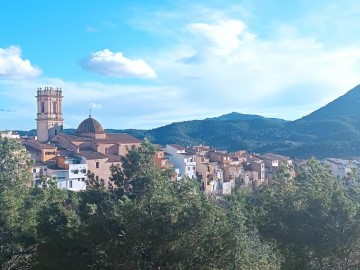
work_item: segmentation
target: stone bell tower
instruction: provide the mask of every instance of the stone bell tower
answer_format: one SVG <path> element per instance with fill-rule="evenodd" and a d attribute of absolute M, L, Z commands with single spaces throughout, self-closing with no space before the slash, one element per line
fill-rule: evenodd
<path fill-rule="evenodd" d="M 62 105 L 62 92 L 61 88 L 44 87 L 44 89 L 38 88 L 37 91 L 37 120 L 36 118 L 37 126 L 37 137 L 40 142 L 47 142 L 56 135 L 62 132 L 63 128 Z"/>

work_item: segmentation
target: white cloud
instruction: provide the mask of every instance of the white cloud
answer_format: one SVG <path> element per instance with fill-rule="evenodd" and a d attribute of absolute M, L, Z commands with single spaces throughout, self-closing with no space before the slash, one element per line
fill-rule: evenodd
<path fill-rule="evenodd" d="M 123 77 L 136 77 L 144 79 L 151 79 L 156 77 L 156 73 L 144 60 L 140 59 L 131 59 L 127 58 L 120 52 L 112 52 L 108 49 L 104 49 L 104 50 L 93 53 L 88 57 L 82 60 L 80 63 L 83 69 L 87 70 L 92 71 L 99 74 L 104 75 L 122 78 Z"/>
<path fill-rule="evenodd" d="M 144 25 L 153 28 L 148 31 L 155 37 L 160 38 L 163 46 L 144 58 L 151 63 L 152 68 L 142 60 L 133 60 L 126 58 L 123 54 L 104 50 L 93 54 L 83 61 L 83 68 L 105 75 L 121 77 L 134 77 L 147 78 L 155 76 L 154 68 L 159 79 L 149 85 L 143 83 L 136 85 L 93 82 L 79 82 L 50 78 L 20 81 L 0 80 L 0 107 L 7 108 L 7 104 L 13 104 L 17 111 L 11 114 L 14 119 L 35 125 L 34 116 L 34 93 L 37 87 L 46 85 L 62 87 L 64 96 L 64 117 L 68 126 L 75 127 L 87 116 L 89 107 L 93 103 L 93 108 L 101 106 L 102 110 L 93 110 L 94 117 L 106 128 L 152 128 L 172 122 L 216 116 L 233 111 L 290 119 L 299 118 L 338 97 L 359 83 L 360 65 L 360 46 L 355 42 L 350 46 L 329 44 L 313 33 L 307 34 L 299 30 L 299 26 L 290 22 L 263 27 L 270 33 L 255 32 L 254 23 L 247 24 L 243 16 L 219 11 L 212 15 L 209 9 L 199 12 L 192 8 L 192 12 L 159 14 L 148 11 L 148 17 L 141 16 Z M 17 121 L 8 121 L 8 114 L 2 113 L 0 117 L 0 123 L 17 123 Z M 147 23 L 155 16 L 156 23 Z"/>
<path fill-rule="evenodd" d="M 199 43 L 204 47 L 213 47 L 214 51 L 220 54 L 227 54 L 231 52 L 239 47 L 241 43 L 254 39 L 256 37 L 254 35 L 247 31 L 247 27 L 243 21 L 225 18 L 218 21 L 214 24 L 206 23 L 191 23 L 187 27 L 191 33 L 197 37 L 201 37 Z"/>
<path fill-rule="evenodd" d="M 5 128 L 17 129 L 21 126 L 29 125 L 29 129 L 36 128 L 35 115 L 36 117 L 36 99 L 35 97 L 37 88 L 46 86 L 61 87 L 63 92 L 63 112 L 66 126 L 76 128 L 88 115 L 92 102 L 96 108 L 102 107 L 101 109 L 97 109 L 92 112 L 93 117 L 99 121 L 106 128 L 145 128 L 156 127 L 164 123 L 168 123 L 175 119 L 181 119 L 185 110 L 195 117 L 194 110 L 195 106 L 192 102 L 187 102 L 180 89 L 175 87 L 165 86 L 128 85 L 93 82 L 81 82 L 67 81 L 57 78 L 49 78 L 43 77 L 38 79 L 16 81 L 14 80 L 0 80 L 0 101 L 0 108 L 7 108 L 7 104 L 11 104 L 17 110 L 11 114 L 11 122 L 7 113 L 0 113 L 0 129 Z"/>
<path fill-rule="evenodd" d="M 11 46 L 7 48 L 0 48 L 0 78 L 20 79 L 30 77 L 36 77 L 40 75 L 42 71 L 38 68 L 32 65 L 30 61 L 22 59 L 21 54 L 21 49 L 16 46 Z"/>
<path fill-rule="evenodd" d="M 168 83 L 177 85 L 183 88 L 189 99 L 196 100 L 203 104 L 208 104 L 208 109 L 215 108 L 220 113 L 233 110 L 248 113 L 273 113 L 288 119 L 295 119 L 304 115 L 304 110 L 288 108 L 303 106 L 308 113 L 345 93 L 360 82 L 360 46 L 331 48 L 314 37 L 301 35 L 294 29 L 282 26 L 278 26 L 279 35 L 273 35 L 268 39 L 258 37 L 248 29 L 247 25 L 240 19 L 229 18 L 224 16 L 212 16 L 212 21 L 192 23 L 187 24 L 185 28 L 188 32 L 183 34 L 182 39 L 168 51 L 164 51 L 154 54 L 153 64 L 161 78 Z"/>
<path fill-rule="evenodd" d="M 102 109 L 102 104 L 94 103 L 90 103 L 91 108 L 96 109 Z"/>

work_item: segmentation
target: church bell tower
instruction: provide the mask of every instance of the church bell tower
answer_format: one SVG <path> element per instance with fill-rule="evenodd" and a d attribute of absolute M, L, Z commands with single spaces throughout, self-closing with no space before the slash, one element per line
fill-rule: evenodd
<path fill-rule="evenodd" d="M 63 128 L 62 105 L 62 90 L 58 88 L 55 89 L 51 87 L 45 87 L 44 89 L 38 88 L 37 93 L 37 120 L 36 118 L 37 126 L 37 135 L 38 141 L 42 142 L 46 142 L 53 138 L 56 135 L 62 132 Z"/>

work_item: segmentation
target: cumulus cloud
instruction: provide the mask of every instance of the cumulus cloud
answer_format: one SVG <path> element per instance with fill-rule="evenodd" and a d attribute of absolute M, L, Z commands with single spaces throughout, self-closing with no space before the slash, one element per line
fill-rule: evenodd
<path fill-rule="evenodd" d="M 96 109 L 102 109 L 102 104 L 94 103 L 90 103 L 91 108 Z"/>
<path fill-rule="evenodd" d="M 38 68 L 32 65 L 30 61 L 22 59 L 21 53 L 21 49 L 16 46 L 11 46 L 7 48 L 0 48 L 0 78 L 20 79 L 30 77 L 36 77 L 40 75 L 42 71 Z"/>
<path fill-rule="evenodd" d="M 225 18 L 213 23 L 192 23 L 187 26 L 188 30 L 196 37 L 201 39 L 199 40 L 202 45 L 206 44 L 211 47 L 217 52 L 221 54 L 227 54 L 238 48 L 241 43 L 254 39 L 256 36 L 247 31 L 247 27 L 245 23 L 239 20 Z"/>
<path fill-rule="evenodd" d="M 83 69 L 97 73 L 101 75 L 104 75 L 122 78 L 123 77 L 135 77 L 143 79 L 152 79 L 156 77 L 156 73 L 144 60 L 140 59 L 131 59 L 127 58 L 120 52 L 113 52 L 108 49 L 104 49 L 104 50 L 93 53 L 88 57 L 79 62 Z"/>
<path fill-rule="evenodd" d="M 296 119 L 324 105 L 359 84 L 360 64 L 360 45 L 331 47 L 314 36 L 297 33 L 296 26 L 278 25 L 271 30 L 275 33 L 268 37 L 258 36 L 250 29 L 244 21 L 222 15 L 217 15 L 208 20 L 187 23 L 181 37 L 170 49 L 154 54 L 153 64 L 161 78 L 168 83 L 174 84 L 182 88 L 189 99 L 200 101 L 209 109 L 216 108 L 218 114 L 234 111 L 246 113 L 271 114 L 290 119 Z"/>
<path fill-rule="evenodd" d="M 151 34 L 155 32 L 161 40 L 167 42 L 166 46 L 153 51 L 146 57 L 161 79 L 150 84 L 142 83 L 138 85 L 131 84 L 69 81 L 51 78 L 43 78 L 36 80 L 0 80 L 0 107 L 7 108 L 7 104 L 15 104 L 17 111 L 11 114 L 13 121 L 9 121 L 9 114 L 0 112 L 0 123 L 31 123 L 35 128 L 34 113 L 34 92 L 39 85 L 57 85 L 62 87 L 64 96 L 63 111 L 67 126 L 76 127 L 88 114 L 89 104 L 94 108 L 101 104 L 101 110 L 96 110 L 95 118 L 106 128 L 152 128 L 176 121 L 205 118 L 235 111 L 289 119 L 295 119 L 303 116 L 324 105 L 359 84 L 360 64 L 360 46 L 356 42 L 331 46 L 317 35 L 301 32 L 298 25 L 288 23 L 265 26 L 269 34 L 259 32 L 238 15 L 224 14 L 218 12 L 213 16 L 207 12 L 204 16 L 198 16 L 192 7 L 191 12 L 161 16 L 149 11 L 149 17 L 140 16 L 146 26 L 153 27 Z M 86 59 L 85 63 L 91 71 L 106 75 L 125 77 L 142 77 L 132 71 L 129 75 L 128 66 L 133 66 L 135 60 L 128 59 L 120 53 L 105 50 L 93 54 Z M 159 24 L 147 24 L 154 17 Z M 179 18 L 175 25 L 171 23 L 174 19 Z"/>

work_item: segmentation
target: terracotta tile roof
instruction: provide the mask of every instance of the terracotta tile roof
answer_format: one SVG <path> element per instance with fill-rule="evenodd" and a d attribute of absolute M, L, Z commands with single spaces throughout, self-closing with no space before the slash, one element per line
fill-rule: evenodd
<path fill-rule="evenodd" d="M 26 147 L 28 146 L 30 148 L 38 149 L 38 152 L 41 149 L 53 149 L 57 148 L 56 146 L 49 144 L 44 144 L 39 142 L 35 140 L 27 140 L 22 142 L 22 144 Z"/>
<path fill-rule="evenodd" d="M 209 146 L 195 146 L 194 148 L 199 151 L 207 151 L 211 150 Z"/>
<path fill-rule="evenodd" d="M 82 122 L 77 129 L 76 133 L 79 134 L 90 133 L 103 134 L 104 132 L 104 130 L 99 122 L 93 118 L 92 118 L 90 114 L 88 118 L 83 121 Z"/>
<path fill-rule="evenodd" d="M 104 159 L 108 158 L 108 156 L 99 152 L 91 151 L 80 151 L 79 155 L 84 157 L 89 160 L 96 159 Z"/>
<path fill-rule="evenodd" d="M 36 148 L 32 146 L 27 144 L 23 144 L 23 145 L 27 151 L 31 153 L 32 152 L 41 152 L 41 150 Z"/>
<path fill-rule="evenodd" d="M 220 156 L 227 157 L 231 157 L 233 156 L 228 153 L 220 152 L 211 152 L 214 154 Z"/>
<path fill-rule="evenodd" d="M 59 134 L 59 136 L 61 136 L 71 141 L 81 142 L 85 141 L 89 141 L 93 140 L 93 138 L 84 136 L 79 136 L 67 134 Z"/>
<path fill-rule="evenodd" d="M 176 144 L 170 144 L 168 145 L 178 150 L 185 150 L 186 148 L 180 145 Z"/>
<path fill-rule="evenodd" d="M 128 144 L 141 143 L 142 141 L 128 134 L 124 133 L 112 133 L 110 134 L 106 134 L 106 138 L 104 139 L 94 139 L 95 142 L 100 143 L 111 143 Z"/>
<path fill-rule="evenodd" d="M 261 158 L 270 160 L 274 160 L 283 161 L 287 159 L 287 158 L 283 156 L 270 153 L 267 153 L 265 154 L 257 156 L 261 159 Z"/>

